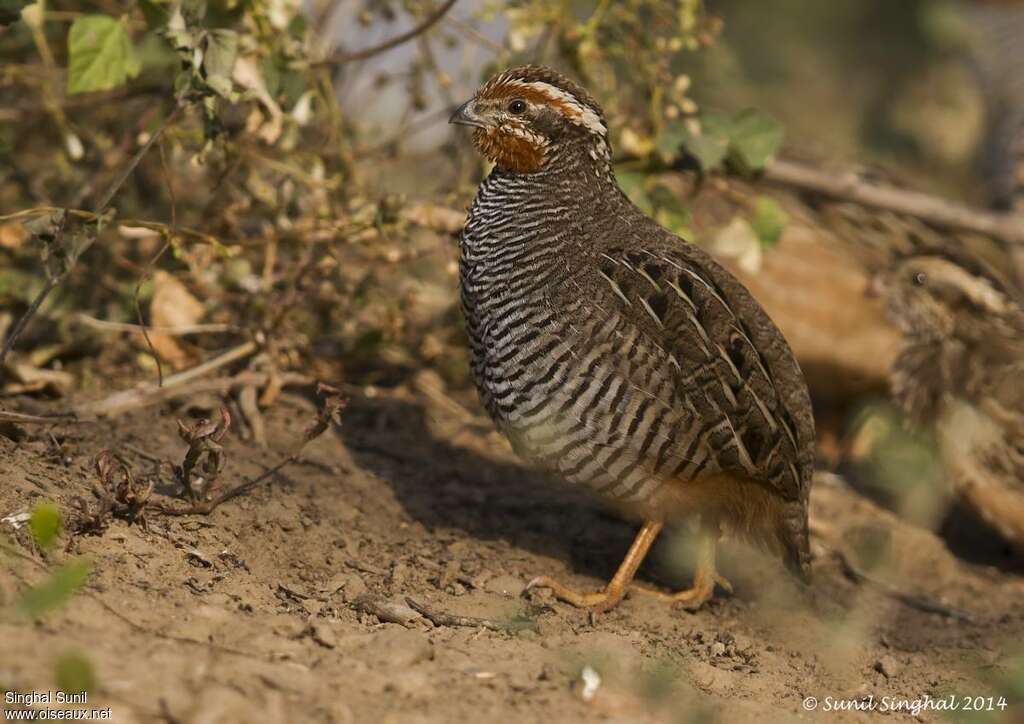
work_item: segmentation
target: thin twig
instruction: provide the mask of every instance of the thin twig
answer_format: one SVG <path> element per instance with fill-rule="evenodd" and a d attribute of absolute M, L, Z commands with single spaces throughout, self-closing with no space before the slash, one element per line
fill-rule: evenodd
<path fill-rule="evenodd" d="M 158 386 L 163 387 L 163 363 L 152 341 L 142 312 L 141 299 L 141 291 L 143 283 L 151 278 L 154 266 L 170 246 L 174 237 L 174 231 L 177 224 L 176 197 L 174 187 L 167 164 L 163 140 L 159 146 L 161 168 L 167 189 L 170 203 L 171 220 L 169 230 L 164 236 L 164 242 L 161 247 L 147 263 L 143 272 L 137 280 L 133 294 L 133 303 L 136 313 L 136 317 L 151 357 L 156 365 Z"/>
<path fill-rule="evenodd" d="M 516 622 L 505 623 L 483 618 L 460 616 L 431 610 L 407 597 L 404 601 L 413 609 L 437 626 L 483 628 L 490 630 L 508 632 L 528 628 L 536 629 L 536 623 L 525 621 L 520 625 Z"/>
<path fill-rule="evenodd" d="M 870 584 L 886 595 L 913 609 L 928 613 L 937 614 L 965 622 L 975 622 L 975 617 L 971 613 L 943 605 L 937 602 L 921 596 L 905 592 L 886 582 L 873 577 L 853 564 L 845 554 L 838 550 L 832 550 L 846 575 L 856 581 Z"/>
<path fill-rule="evenodd" d="M 455 0 L 447 0 L 417 25 L 408 31 L 376 45 L 357 51 L 333 53 L 326 58 L 311 63 L 312 67 L 331 64 L 339 64 L 362 60 L 369 58 L 405 43 L 423 33 L 439 21 L 457 1 Z"/>
<path fill-rule="evenodd" d="M 236 375 L 211 379 L 199 379 L 187 384 L 158 388 L 152 385 L 141 389 L 124 391 L 99 401 L 84 403 L 73 408 L 77 415 L 90 418 L 99 416 L 110 417 L 146 407 L 178 399 L 186 398 L 204 393 L 225 394 L 249 385 L 260 387 L 267 385 L 271 379 L 271 374 L 260 372 L 243 372 Z M 315 380 L 297 373 L 283 373 L 278 380 L 284 386 L 311 386 Z"/>
<path fill-rule="evenodd" d="M 259 345 L 254 341 L 248 341 L 206 362 L 168 377 L 165 382 L 166 387 L 183 384 L 229 364 L 249 356 L 259 350 Z"/>
<path fill-rule="evenodd" d="M 1012 244 L 1024 244 L 1024 216 L 999 214 L 973 208 L 936 196 L 917 191 L 865 182 L 854 172 L 830 172 L 794 161 L 778 159 L 768 164 L 764 171 L 764 178 L 769 181 L 806 190 L 836 199 L 850 201 L 861 205 L 916 217 L 922 221 L 939 227 L 978 233 Z"/>
<path fill-rule="evenodd" d="M 223 323 L 205 323 L 170 327 L 161 327 L 145 326 L 150 332 L 168 336 L 184 336 L 213 333 L 238 333 L 242 329 L 234 325 Z M 111 321 L 98 319 L 83 313 L 78 313 L 74 319 L 89 327 L 102 331 L 117 332 L 140 332 L 144 329 L 143 325 Z"/>
<path fill-rule="evenodd" d="M 171 124 L 175 122 L 183 107 L 179 104 L 156 130 L 139 150 L 121 174 L 110 186 L 95 208 L 94 213 L 98 215 L 105 210 L 121 187 L 132 173 L 152 146 L 161 138 L 164 132 Z"/>
<path fill-rule="evenodd" d="M 75 411 L 80 417 L 110 416 L 165 400 L 173 396 L 173 390 L 214 371 L 251 355 L 259 349 L 259 345 L 254 341 L 248 341 L 204 363 L 165 378 L 163 387 L 152 384 L 129 390 L 120 391 L 104 399 L 76 406 Z"/>
<path fill-rule="evenodd" d="M 505 48 L 499 43 L 485 36 L 469 24 L 451 16 L 444 18 L 444 23 L 451 26 L 461 33 L 466 37 L 479 45 L 483 46 L 496 55 L 504 52 Z"/>
<path fill-rule="evenodd" d="M 350 604 L 355 610 L 375 616 L 382 621 L 399 624 L 406 628 L 415 628 L 418 622 L 423 623 L 424 619 L 421 613 L 407 606 L 397 602 L 379 598 L 369 593 L 361 595 Z"/>
<path fill-rule="evenodd" d="M 165 97 L 173 91 L 172 87 L 161 84 L 149 84 L 151 85 L 127 87 L 103 92 L 94 92 L 70 96 L 62 95 L 56 99 L 56 104 L 65 109 L 69 109 L 111 104 L 115 102 L 127 102 L 141 98 L 151 96 Z M 23 116 L 52 112 L 50 107 L 45 105 L 32 105 L 25 102 L 0 109 L 0 122 L 9 122 L 18 120 Z"/>
<path fill-rule="evenodd" d="M 88 221 L 96 220 L 98 216 L 95 212 L 74 208 L 46 206 L 38 206 L 9 214 L 0 215 L 0 222 L 17 221 L 59 212 L 64 212 L 68 215 Z M 168 224 L 148 220 L 136 219 L 120 219 L 118 225 L 123 228 L 139 227 L 160 233 L 169 233 L 171 228 Z M 199 230 L 187 227 L 181 227 L 176 230 L 180 235 L 190 237 L 215 246 L 222 246 L 221 242 L 215 237 Z"/>
<path fill-rule="evenodd" d="M 40 416 L 0 410 L 0 421 L 24 424 L 46 424 L 69 423 L 75 423 L 80 422 L 72 416 Z"/>

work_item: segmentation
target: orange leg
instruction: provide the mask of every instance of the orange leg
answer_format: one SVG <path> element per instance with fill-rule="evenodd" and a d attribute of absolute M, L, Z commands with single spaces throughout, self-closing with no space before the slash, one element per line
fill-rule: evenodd
<path fill-rule="evenodd" d="M 682 603 L 686 608 L 695 609 L 699 608 L 711 598 L 716 584 L 728 592 L 732 592 L 732 585 L 716 572 L 715 553 L 717 542 L 717 533 L 712 533 L 706 528 L 702 528 L 697 540 L 697 564 L 692 587 L 675 593 L 667 593 L 643 584 L 633 582 L 632 590 L 655 596 L 665 601 Z"/>
<path fill-rule="evenodd" d="M 588 607 L 599 613 L 609 610 L 619 603 L 632 583 L 635 574 L 663 526 L 663 523 L 648 521 L 642 526 L 620 566 L 603 591 L 582 593 L 569 588 L 547 576 L 536 577 L 528 583 L 526 589 L 541 587 L 550 588 L 557 598 L 578 607 Z"/>

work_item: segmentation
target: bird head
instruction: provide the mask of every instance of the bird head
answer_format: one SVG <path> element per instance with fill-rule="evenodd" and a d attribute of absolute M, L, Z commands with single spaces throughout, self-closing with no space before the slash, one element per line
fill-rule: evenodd
<path fill-rule="evenodd" d="M 505 71 L 488 81 L 465 103 L 456 110 L 448 122 L 474 127 L 473 140 L 479 152 L 499 167 L 513 172 L 526 174 L 540 171 L 562 149 L 570 147 L 577 148 L 603 171 L 609 167 L 611 155 L 607 127 L 602 110 L 594 99 L 585 89 L 552 69 L 539 66 L 522 66 Z"/>
<path fill-rule="evenodd" d="M 889 268 L 878 272 L 872 281 L 872 290 L 886 298 L 888 315 L 905 334 L 933 338 L 945 337 L 954 333 L 960 325 L 981 320 L 990 321 L 1021 313 L 1011 291 L 993 270 L 987 269 L 974 260 L 957 260 L 946 252 L 924 251 L 899 260 Z"/>

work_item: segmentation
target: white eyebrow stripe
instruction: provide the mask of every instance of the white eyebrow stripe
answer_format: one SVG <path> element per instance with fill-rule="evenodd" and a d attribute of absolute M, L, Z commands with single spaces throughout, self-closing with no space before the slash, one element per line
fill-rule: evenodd
<path fill-rule="evenodd" d="M 548 83 L 540 81 L 526 82 L 518 80 L 505 81 L 509 85 L 515 85 L 537 91 L 549 97 L 553 101 L 558 101 L 567 105 L 572 113 L 571 120 L 591 132 L 600 135 L 607 135 L 607 129 L 600 117 L 594 110 L 581 103 L 572 95 Z"/>

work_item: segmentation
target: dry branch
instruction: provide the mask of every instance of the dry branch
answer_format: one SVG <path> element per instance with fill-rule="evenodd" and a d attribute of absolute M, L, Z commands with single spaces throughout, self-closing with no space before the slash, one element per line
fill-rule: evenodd
<path fill-rule="evenodd" d="M 912 190 L 866 182 L 854 171 L 830 172 L 794 161 L 778 159 L 768 164 L 764 171 L 764 178 L 769 181 L 801 189 L 835 199 L 849 201 L 868 207 L 912 216 L 928 224 L 943 228 L 980 233 L 1011 244 L 1024 244 L 1024 218 L 1018 215 L 1000 214 L 973 208 L 936 196 Z"/>
<path fill-rule="evenodd" d="M 78 313 L 74 319 L 89 327 L 100 331 L 115 332 L 142 332 L 146 329 L 151 333 L 173 336 L 185 336 L 209 333 L 229 333 L 242 331 L 238 327 L 229 324 L 217 323 L 208 323 L 178 326 L 174 327 L 156 327 L 145 325 L 101 320 L 83 313 Z"/>
<path fill-rule="evenodd" d="M 8 411 L 0 410 L 0 421 L 22 424 L 44 424 L 71 423 L 78 422 L 74 417 L 66 416 L 40 416 Z"/>
<path fill-rule="evenodd" d="M 80 417 L 112 416 L 131 410 L 159 403 L 180 395 L 185 385 L 207 374 L 251 355 L 257 351 L 259 347 L 255 341 L 249 341 L 197 366 L 168 377 L 162 386 L 150 384 L 137 388 L 116 393 L 102 400 L 78 405 L 73 408 L 75 413 Z M 259 375 L 263 380 L 267 380 L 267 375 Z M 231 379 L 238 380 L 240 376 Z"/>
<path fill-rule="evenodd" d="M 439 21 L 457 1 L 455 0 L 447 0 L 443 4 L 412 29 L 371 47 L 355 51 L 333 53 L 328 57 L 313 63 L 314 66 L 333 64 L 339 64 L 367 59 L 373 56 L 391 49 L 411 40 L 423 33 Z"/>
<path fill-rule="evenodd" d="M 420 612 L 404 604 L 379 598 L 369 594 L 362 594 L 351 605 L 355 610 L 375 616 L 382 621 L 399 624 L 406 628 L 416 628 L 417 622 L 421 622 L 425 619 Z"/>
<path fill-rule="evenodd" d="M 78 416 L 88 418 L 103 416 L 114 416 L 134 410 L 201 393 L 225 394 L 249 385 L 262 387 L 270 383 L 273 378 L 269 373 L 243 372 L 235 376 L 210 379 L 201 379 L 188 384 L 162 388 L 153 386 L 120 392 L 102 400 L 76 406 L 72 409 Z M 309 386 L 313 384 L 313 379 L 297 373 L 285 373 L 279 377 L 283 386 Z"/>
<path fill-rule="evenodd" d="M 536 630 L 536 624 L 529 621 L 505 623 L 488 619 L 454 615 L 431 610 L 407 597 L 406 602 L 410 607 L 437 626 L 456 627 L 483 628 L 490 630 L 507 632 L 528 628 Z"/>

